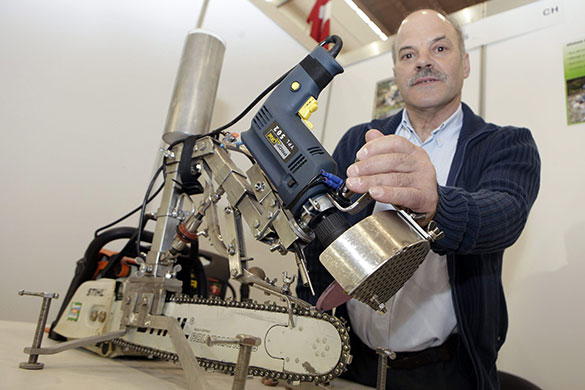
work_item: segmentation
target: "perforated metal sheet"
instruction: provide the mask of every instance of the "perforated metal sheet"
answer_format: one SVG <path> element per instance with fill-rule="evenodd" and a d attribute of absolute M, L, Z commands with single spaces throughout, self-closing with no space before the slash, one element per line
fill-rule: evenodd
<path fill-rule="evenodd" d="M 427 240 L 422 240 L 405 247 L 387 260 L 375 271 L 360 283 L 350 294 L 354 298 L 368 305 L 375 310 L 380 310 L 379 304 L 387 302 L 406 282 L 414 273 L 425 258 L 430 248 L 430 244 Z"/>

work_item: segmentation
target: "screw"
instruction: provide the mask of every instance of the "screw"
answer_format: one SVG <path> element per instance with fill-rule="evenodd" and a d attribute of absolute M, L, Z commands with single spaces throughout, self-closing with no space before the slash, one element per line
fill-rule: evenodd
<path fill-rule="evenodd" d="M 256 182 L 254 186 L 255 190 L 261 192 L 265 190 L 266 184 L 263 182 Z"/>

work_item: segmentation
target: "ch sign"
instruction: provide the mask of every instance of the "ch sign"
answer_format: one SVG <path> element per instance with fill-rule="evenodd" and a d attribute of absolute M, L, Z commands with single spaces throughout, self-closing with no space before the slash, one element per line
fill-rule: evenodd
<path fill-rule="evenodd" d="M 485 18 L 471 24 L 463 26 L 466 49 L 470 50 L 476 47 L 508 39 L 560 23 L 564 20 L 562 0 L 542 0 Z"/>

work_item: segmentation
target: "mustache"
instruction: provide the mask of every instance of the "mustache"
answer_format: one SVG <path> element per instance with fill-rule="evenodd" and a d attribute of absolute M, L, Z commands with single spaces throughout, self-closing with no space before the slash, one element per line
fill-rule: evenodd
<path fill-rule="evenodd" d="M 448 77 L 446 75 L 438 71 L 436 71 L 430 68 L 423 68 L 414 75 L 408 82 L 408 87 L 412 87 L 414 85 L 421 79 L 427 77 L 432 77 L 437 79 L 441 81 L 445 81 Z"/>

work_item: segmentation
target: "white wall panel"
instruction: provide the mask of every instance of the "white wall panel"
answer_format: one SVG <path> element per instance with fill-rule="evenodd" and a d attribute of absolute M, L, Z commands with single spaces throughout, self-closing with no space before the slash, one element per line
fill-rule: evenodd
<path fill-rule="evenodd" d="M 117 218 L 141 203 L 154 166 L 185 37 L 197 21 L 202 1 L 182 0 L 161 1 L 103 0 L 74 1 L 7 0 L 0 2 L 0 118 L 1 130 L 0 176 L 4 182 L 0 198 L 3 209 L 0 234 L 3 270 L 0 274 L 0 319 L 35 321 L 41 300 L 17 297 L 16 292 L 20 289 L 66 292 L 77 260 L 82 257 L 95 229 Z M 203 27 L 216 33 L 225 40 L 227 46 L 212 123 L 212 127 L 226 123 L 237 115 L 266 87 L 305 56 L 308 52 L 250 3 L 239 0 L 210 1 Z M 296 271 L 294 258 L 270 253 L 266 247 L 248 239 L 249 252 L 270 276 L 281 278 L 281 270 Z M 312 116 L 317 132 L 321 132 L 324 109 Z M 251 114 L 233 128 L 240 133 L 247 129 L 251 119 Z M 59 300 L 54 303 L 51 319 L 61 304 Z M 126 226 L 136 224 L 132 219 Z"/>
<path fill-rule="evenodd" d="M 509 308 L 510 324 L 508 339 L 501 352 L 500 368 L 527 377 L 545 389 L 575 389 L 585 387 L 582 352 L 585 348 L 585 314 L 582 303 L 585 298 L 585 285 L 582 277 L 585 273 L 585 242 L 580 236 L 581 227 L 585 222 L 582 206 L 585 189 L 585 159 L 582 154 L 585 141 L 585 123 L 567 126 L 565 85 L 563 70 L 563 48 L 566 43 L 585 38 L 585 28 L 582 17 L 585 13 L 585 3 L 577 0 L 565 0 L 564 5 L 564 24 L 488 46 L 486 119 L 496 123 L 521 125 L 530 128 L 539 148 L 542 161 L 541 189 L 522 237 L 508 252 L 505 260 L 504 279 Z"/>

